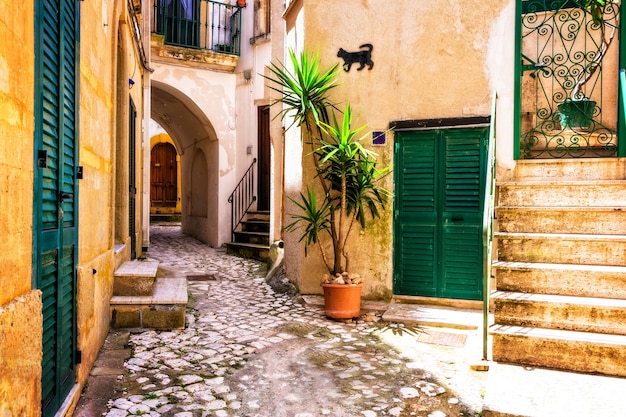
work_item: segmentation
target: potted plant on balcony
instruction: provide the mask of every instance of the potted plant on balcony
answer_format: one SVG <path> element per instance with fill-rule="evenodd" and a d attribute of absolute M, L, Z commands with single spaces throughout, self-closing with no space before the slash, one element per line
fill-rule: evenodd
<path fill-rule="evenodd" d="M 590 80 L 599 67 L 611 44 L 616 32 L 617 26 L 608 23 L 605 19 L 605 12 L 607 5 L 612 3 L 612 0 L 579 0 L 580 8 L 590 15 L 592 20 L 592 29 L 595 28 L 600 31 L 600 38 L 597 52 L 592 53 L 593 58 L 577 75 L 575 81 L 570 97 L 558 104 L 558 110 L 559 120 L 563 128 L 569 128 L 573 130 L 587 130 L 591 127 L 593 116 L 597 103 L 586 96 L 582 90 L 583 86 Z M 607 26 L 611 29 L 607 37 Z"/>
<path fill-rule="evenodd" d="M 336 85 L 338 64 L 325 71 L 320 70 L 319 57 L 303 53 L 298 56 L 289 50 L 292 71 L 281 63 L 270 65 L 271 76 L 266 77 L 271 83 L 270 88 L 281 95 L 272 104 L 282 104 L 281 118 L 294 117 L 290 128 L 295 125 L 303 127 L 303 139 L 310 147 L 308 154 L 313 161 L 317 182 L 315 186 L 308 186 L 298 199 L 290 199 L 300 210 L 290 216 L 295 220 L 286 227 L 288 231 L 301 231 L 300 241 L 305 243 L 305 257 L 310 246 L 316 246 L 327 271 L 322 279 L 327 317 L 340 319 L 357 317 L 360 313 L 362 279 L 359 274 L 351 268 L 348 245 L 351 232 L 357 228 L 365 228 L 368 217 L 378 218 L 389 194 L 380 184 L 380 180 L 390 171 L 390 167 L 378 168 L 375 153 L 364 147 L 363 142 L 370 135 L 360 135 L 366 127 L 353 128 L 351 105 L 346 105 L 341 116 L 337 117 L 339 110 L 329 97 L 330 92 Z M 331 242 L 329 254 L 326 245 L 327 237 Z"/>

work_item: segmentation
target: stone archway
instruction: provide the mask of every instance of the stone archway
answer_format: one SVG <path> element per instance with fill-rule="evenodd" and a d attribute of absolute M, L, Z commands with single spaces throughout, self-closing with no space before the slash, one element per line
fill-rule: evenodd
<path fill-rule="evenodd" d="M 219 195 L 219 145 L 216 132 L 207 116 L 193 100 L 172 86 L 153 80 L 151 90 L 151 117 L 161 125 L 171 137 L 180 156 L 182 199 L 182 232 L 215 247 L 220 246 L 220 218 L 224 216 L 220 211 L 218 195 Z M 193 178 L 199 171 L 200 166 L 203 178 Z"/>

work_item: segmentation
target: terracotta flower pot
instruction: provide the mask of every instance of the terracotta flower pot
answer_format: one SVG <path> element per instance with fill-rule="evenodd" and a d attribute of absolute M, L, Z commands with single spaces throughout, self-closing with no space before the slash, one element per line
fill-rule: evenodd
<path fill-rule="evenodd" d="M 348 319 L 360 316 L 361 294 L 362 284 L 351 285 L 349 284 L 321 284 L 324 292 L 325 310 L 326 317 L 340 319 Z"/>
<path fill-rule="evenodd" d="M 246 5 L 246 0 L 237 0 L 237 5 L 240 7 L 245 7 Z"/>

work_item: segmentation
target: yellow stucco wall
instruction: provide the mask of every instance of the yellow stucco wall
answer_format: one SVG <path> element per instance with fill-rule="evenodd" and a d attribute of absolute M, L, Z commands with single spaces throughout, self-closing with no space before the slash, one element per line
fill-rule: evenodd
<path fill-rule="evenodd" d="M 116 209 L 114 202 L 116 171 L 118 177 L 128 176 L 128 165 L 116 164 L 115 147 L 128 146 L 128 102 L 131 95 L 137 108 L 136 154 L 138 251 L 141 251 L 142 140 L 143 100 L 142 84 L 144 73 L 133 42 L 126 1 L 110 1 L 80 2 L 80 52 L 78 112 L 78 164 L 84 168 L 84 177 L 78 181 L 79 214 L 78 221 L 77 309 L 78 331 L 77 347 L 82 353 L 82 362 L 77 369 L 77 384 L 83 384 L 109 329 L 108 317 L 113 275 L 116 260 L 114 236 Z M 2 218 L 0 222 L 0 263 L 2 267 L 0 301 L 0 416 L 37 416 L 41 414 L 42 309 L 40 291 L 33 287 L 32 261 L 33 241 L 34 111 L 35 88 L 34 83 L 34 0 L 16 2 L 0 2 L 0 124 L 0 205 Z M 133 76 L 135 87 L 130 89 L 128 80 Z M 118 29 L 121 41 L 118 53 Z M 65 411 L 71 414 L 72 405 Z"/>
<path fill-rule="evenodd" d="M 33 146 L 34 120 L 34 55 L 27 50 L 34 45 L 34 2 L 26 0 L 22 2 L 0 2 L 0 102 L 0 137 L 2 141 L 0 148 L 0 208 L 0 263 L 1 267 L 0 278 L 1 286 L 0 295 L 0 416 L 34 416 L 39 409 L 41 394 L 41 293 L 32 289 L 31 260 L 32 256 Z"/>
<path fill-rule="evenodd" d="M 33 290 L 0 307 L 0 370 L 0 417 L 36 416 L 40 414 L 41 387 L 42 338 L 40 330 L 42 326 L 42 317 L 40 313 L 42 308 L 41 291 Z"/>
<path fill-rule="evenodd" d="M 0 291 L 0 306 L 23 294 L 31 289 L 31 271 L 30 267 L 32 242 L 31 232 L 32 216 L 33 163 L 34 101 L 34 55 L 14 46 L 19 45 L 34 46 L 33 20 L 34 16 L 34 3 L 28 0 L 17 4 L 3 1 L 0 5 L 0 83 L 0 136 L 2 142 L 0 149 L 0 203 L 2 219 L 0 225 L 0 262 L 2 269 L 2 291 Z"/>
<path fill-rule="evenodd" d="M 485 116 L 490 114 L 492 93 L 497 75 L 489 64 L 499 57 L 494 50 L 502 40 L 497 28 L 505 9 L 514 3 L 497 0 L 472 1 L 460 0 L 399 0 L 392 4 L 384 0 L 348 0 L 340 2 L 321 0 L 296 0 L 286 15 L 286 48 L 303 49 L 320 55 L 322 69 L 339 63 L 338 87 L 332 93 L 333 101 L 342 105 L 350 103 L 354 112 L 354 128 L 366 124 L 369 130 L 386 130 L 392 121 L 452 117 Z M 370 223 L 365 230 L 352 232 L 349 244 L 351 266 L 358 265 L 358 273 L 365 276 L 364 297 L 387 300 L 392 294 L 393 222 L 391 200 L 381 219 Z M 319 281 L 324 269 L 317 250 L 311 250 L 308 257 L 304 257 L 297 234 L 285 234 L 287 274 L 295 279 L 303 293 L 320 293 Z M 286 145 L 285 187 L 287 195 L 294 197 L 314 175 L 306 147 L 303 153 L 292 143 Z M 340 68 L 344 61 L 336 55 L 339 50 L 356 51 L 365 43 L 373 44 L 374 69 L 357 71 L 358 63 L 347 73 Z M 378 154 L 381 166 L 392 164 L 394 147 L 393 132 L 387 132 L 387 145 L 370 148 Z M 296 208 L 287 200 L 285 206 L 285 225 L 291 221 L 288 213 Z M 302 167 L 290 162 L 298 151 L 302 153 Z M 385 187 L 393 192 L 393 174 L 385 179 Z M 303 180 L 293 183 L 301 168 Z M 286 133 L 286 142 L 293 140 L 291 132 Z"/>
<path fill-rule="evenodd" d="M 79 211 L 79 263 L 77 268 L 78 346 L 82 353 L 82 362 L 77 369 L 77 379 L 80 384 L 84 382 L 109 329 L 109 301 L 112 294 L 112 280 L 117 263 L 128 259 L 130 254 L 127 220 L 128 206 L 117 206 L 115 195 L 121 192 L 119 200 L 127 201 L 128 179 L 128 138 L 129 96 L 133 101 L 137 109 L 136 128 L 136 181 L 137 195 L 136 213 L 137 249 L 139 255 L 141 250 L 141 236 L 142 154 L 141 122 L 143 118 L 142 91 L 143 70 L 134 46 L 126 2 L 122 0 L 111 2 L 81 2 L 80 110 L 80 144 L 79 165 L 83 166 L 84 177 L 79 183 L 80 190 Z M 115 244 L 125 244 L 120 253 L 115 254 Z M 122 160 L 116 159 L 116 153 L 124 149 Z M 116 237 L 115 229 L 124 236 L 120 241 Z M 120 179 L 125 179 L 124 187 L 119 187 Z M 131 87 L 128 82 L 129 77 L 136 83 Z"/>

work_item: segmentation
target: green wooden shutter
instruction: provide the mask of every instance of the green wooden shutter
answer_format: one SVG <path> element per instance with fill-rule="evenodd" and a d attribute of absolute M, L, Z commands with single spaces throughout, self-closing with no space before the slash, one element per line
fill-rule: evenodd
<path fill-rule="evenodd" d="M 396 198 L 396 226 L 394 259 L 395 263 L 394 286 L 398 294 L 412 294 L 419 293 L 426 296 L 435 296 L 437 287 L 435 279 L 437 268 L 435 255 L 436 241 L 436 219 L 437 211 L 435 195 L 439 180 L 436 175 L 436 148 L 438 135 L 434 132 L 426 132 L 419 135 L 414 132 L 404 132 L 396 137 L 398 147 L 402 149 L 401 158 L 397 156 L 395 166 L 396 184 L 399 184 L 399 192 Z"/>
<path fill-rule="evenodd" d="M 35 93 L 35 157 L 33 267 L 34 285 L 42 291 L 43 311 L 42 416 L 53 416 L 75 383 L 76 329 L 75 295 L 76 274 L 75 267 L 77 258 L 76 247 L 77 236 L 76 223 L 77 192 L 75 178 L 77 131 L 76 127 L 78 8 L 75 0 L 37 0 L 35 4 L 35 65 L 36 88 Z"/>
<path fill-rule="evenodd" d="M 407 131 L 396 132 L 395 172 L 394 267 L 394 294 L 405 295 L 478 300 L 482 298 L 482 192 L 484 181 L 484 142 L 487 132 L 486 128 L 456 128 Z"/>
<path fill-rule="evenodd" d="M 457 298 L 478 300 L 482 298 L 482 208 L 484 176 L 484 156 L 483 145 L 486 133 L 486 129 L 455 129 L 442 131 L 444 146 L 445 171 L 443 176 L 445 183 L 443 188 L 442 237 L 442 277 L 439 295 L 444 298 Z"/>

